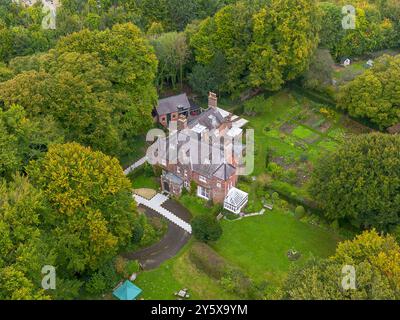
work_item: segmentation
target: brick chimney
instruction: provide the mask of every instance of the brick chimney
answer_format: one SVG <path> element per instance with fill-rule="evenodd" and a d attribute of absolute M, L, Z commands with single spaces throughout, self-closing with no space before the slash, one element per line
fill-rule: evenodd
<path fill-rule="evenodd" d="M 212 92 L 209 92 L 208 100 L 208 104 L 209 108 L 211 108 L 216 109 L 218 105 L 218 99 L 216 94 Z"/>
<path fill-rule="evenodd" d="M 187 128 L 187 117 L 183 115 L 180 115 L 178 119 L 177 126 L 178 131 L 179 131 L 183 130 Z"/>

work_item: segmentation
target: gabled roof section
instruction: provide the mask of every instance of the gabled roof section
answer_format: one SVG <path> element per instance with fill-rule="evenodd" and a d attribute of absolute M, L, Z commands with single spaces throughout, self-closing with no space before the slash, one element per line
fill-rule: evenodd
<path fill-rule="evenodd" d="M 161 99 L 158 101 L 158 105 L 156 108 L 158 115 L 162 115 L 169 114 L 174 112 L 178 112 L 180 109 L 183 110 L 190 110 L 191 106 L 191 105 L 188 98 L 186 94 L 179 94 L 181 95 L 172 96 L 167 98 Z"/>
<path fill-rule="evenodd" d="M 209 108 L 208 110 L 204 112 L 194 119 L 189 123 L 189 128 L 193 128 L 199 124 L 202 126 L 206 127 L 209 131 L 219 128 L 220 125 L 225 122 L 225 120 L 217 109 Z"/>
<path fill-rule="evenodd" d="M 231 165 L 226 163 L 224 163 L 214 172 L 213 176 L 221 180 L 223 180 L 225 181 L 232 177 L 235 173 L 236 169 Z"/>

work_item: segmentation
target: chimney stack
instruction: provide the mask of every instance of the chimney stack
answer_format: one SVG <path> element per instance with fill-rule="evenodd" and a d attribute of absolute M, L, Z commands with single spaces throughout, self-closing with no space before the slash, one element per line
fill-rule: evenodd
<path fill-rule="evenodd" d="M 212 92 L 209 92 L 208 100 L 208 104 L 209 108 L 211 108 L 216 109 L 218 105 L 218 99 L 216 94 Z"/>
<path fill-rule="evenodd" d="M 177 127 L 178 131 L 180 131 L 186 129 L 187 129 L 187 123 L 188 121 L 186 116 L 182 115 L 180 115 L 178 119 Z"/>

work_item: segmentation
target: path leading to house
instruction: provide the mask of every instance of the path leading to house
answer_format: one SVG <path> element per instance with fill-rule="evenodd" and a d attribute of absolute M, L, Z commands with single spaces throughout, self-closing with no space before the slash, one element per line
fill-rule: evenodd
<path fill-rule="evenodd" d="M 146 271 L 159 267 L 164 261 L 174 257 L 187 242 L 190 238 L 190 234 L 174 223 L 168 220 L 168 230 L 161 241 L 147 248 L 145 248 L 136 252 L 124 254 L 124 257 L 130 260 L 138 260 Z M 163 203 L 163 207 L 175 213 L 177 217 L 183 220 L 190 221 L 191 213 L 180 204 L 174 200 L 168 200 Z M 159 213 L 143 205 L 139 206 L 145 210 L 145 214 L 149 217 L 160 217 Z"/>
<path fill-rule="evenodd" d="M 134 194 L 134 198 L 138 205 L 143 205 L 157 212 L 170 221 L 190 234 L 192 233 L 192 229 L 191 225 L 182 219 L 177 216 L 167 209 L 161 206 L 168 200 L 168 197 L 161 194 L 158 194 L 150 200 L 148 200 L 138 195 Z"/>
<path fill-rule="evenodd" d="M 127 175 L 134 171 L 137 168 L 141 166 L 147 162 L 148 158 L 149 157 L 145 156 L 144 157 L 140 159 L 133 164 L 131 166 L 124 170 L 124 174 Z"/>

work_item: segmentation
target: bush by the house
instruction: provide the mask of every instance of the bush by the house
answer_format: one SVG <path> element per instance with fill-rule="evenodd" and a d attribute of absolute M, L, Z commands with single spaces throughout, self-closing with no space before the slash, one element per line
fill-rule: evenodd
<path fill-rule="evenodd" d="M 217 241 L 221 236 L 223 231 L 218 221 L 213 216 L 208 214 L 204 214 L 196 217 L 192 220 L 192 224 L 193 234 L 199 241 L 207 243 L 213 241 Z"/>

